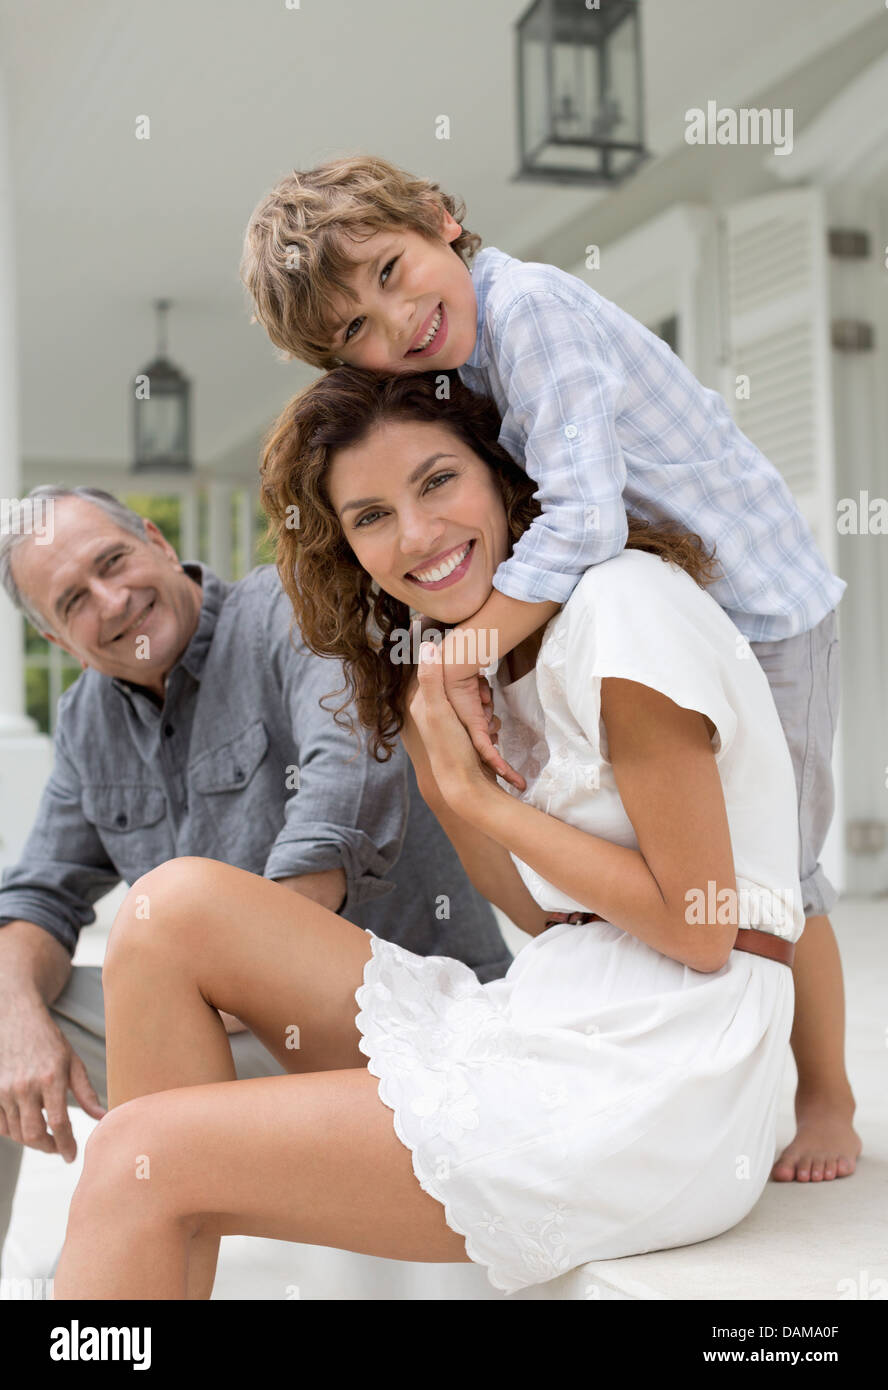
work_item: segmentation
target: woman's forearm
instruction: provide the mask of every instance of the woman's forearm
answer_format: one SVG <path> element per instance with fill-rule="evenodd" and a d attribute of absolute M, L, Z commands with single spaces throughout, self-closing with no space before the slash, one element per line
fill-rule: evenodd
<path fill-rule="evenodd" d="M 683 907 L 667 903 L 641 852 L 609 841 L 564 823 L 494 787 L 489 796 L 474 797 L 468 815 L 476 834 L 487 836 L 535 870 L 548 882 L 607 921 L 633 935 L 661 953 L 699 971 L 716 968 L 711 939 L 707 940 L 705 927 L 686 922 Z"/>
<path fill-rule="evenodd" d="M 536 935 L 543 929 L 548 915 L 535 901 L 527 889 L 507 849 L 454 812 L 441 798 L 433 797 L 427 801 L 452 844 L 468 877 L 478 892 L 497 907 L 518 927 L 531 935 Z"/>
<path fill-rule="evenodd" d="M 532 935 L 538 934 L 545 924 L 546 914 L 536 903 L 526 888 L 507 850 L 467 821 L 460 813 L 449 806 L 439 791 L 424 744 L 413 722 L 408 715 L 401 732 L 401 739 L 412 761 L 420 793 L 435 815 L 454 848 L 470 881 L 480 894 L 494 904 L 518 927 Z"/>

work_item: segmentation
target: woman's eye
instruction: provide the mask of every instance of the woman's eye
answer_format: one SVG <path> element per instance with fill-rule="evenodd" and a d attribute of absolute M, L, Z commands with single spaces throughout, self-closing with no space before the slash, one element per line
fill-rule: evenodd
<path fill-rule="evenodd" d="M 363 322 L 363 317 L 358 317 L 349 324 L 343 339 L 344 343 L 348 343 L 354 335 L 351 330 L 358 324 L 357 332 Z M 395 257 L 387 263 L 382 269 L 380 273 L 380 280 L 396 263 L 399 257 Z"/>
<path fill-rule="evenodd" d="M 366 521 L 371 520 L 375 517 L 383 514 L 378 511 L 365 514 L 356 522 L 356 528 L 363 526 Z"/>
<path fill-rule="evenodd" d="M 426 491 L 432 487 L 432 484 L 448 480 L 456 476 L 455 472 L 451 471 L 437 474 L 430 479 Z"/>

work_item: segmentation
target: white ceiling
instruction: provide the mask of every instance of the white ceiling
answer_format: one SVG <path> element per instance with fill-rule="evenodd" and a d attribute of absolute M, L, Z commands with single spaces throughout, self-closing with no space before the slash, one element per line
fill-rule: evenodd
<path fill-rule="evenodd" d="M 435 180 L 467 201 L 466 226 L 519 257 L 561 223 L 612 194 L 515 182 L 514 25 L 526 0 L 374 0 L 304 0 L 293 10 L 282 0 L 157 0 L 146 5 L 107 0 L 0 0 L 0 33 L 11 131 L 17 270 L 23 453 L 30 459 L 125 465 L 129 454 L 130 380 L 154 353 L 154 298 L 170 297 L 170 355 L 194 382 L 195 456 L 209 463 L 265 427 L 290 394 L 315 374 L 294 364 L 281 364 L 259 325 L 249 325 L 249 309 L 237 275 L 243 232 L 253 205 L 281 173 L 345 151 L 370 151 Z M 682 143 L 688 106 L 741 103 L 883 10 L 877 0 L 646 0 L 643 10 L 648 147 L 659 156 Z M 134 138 L 136 117 L 150 115 L 151 141 Z M 451 140 L 436 140 L 434 119 L 450 116 Z"/>

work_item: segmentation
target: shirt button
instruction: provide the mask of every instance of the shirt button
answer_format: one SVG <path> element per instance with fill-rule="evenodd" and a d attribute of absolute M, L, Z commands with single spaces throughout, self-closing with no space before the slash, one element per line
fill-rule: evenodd
<path fill-rule="evenodd" d="M 128 820 L 126 813 L 121 813 L 117 815 L 115 823 L 120 828 L 126 827 Z"/>
<path fill-rule="evenodd" d="M 240 767 L 236 767 L 234 771 L 234 777 L 235 781 L 239 782 L 243 781 L 245 776 L 244 772 Z"/>
<path fill-rule="evenodd" d="M 578 430 L 576 426 L 572 424 L 568 424 L 564 430 L 564 434 L 568 439 L 572 439 L 576 437 L 578 433 Z"/>
<path fill-rule="evenodd" d="M 166 737 L 171 737 L 174 733 L 174 728 L 171 724 L 167 723 L 164 727 L 164 733 Z"/>

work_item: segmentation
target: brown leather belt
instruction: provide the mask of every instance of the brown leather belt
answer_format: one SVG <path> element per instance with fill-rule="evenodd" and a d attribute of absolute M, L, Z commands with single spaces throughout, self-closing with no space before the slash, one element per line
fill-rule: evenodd
<path fill-rule="evenodd" d="M 778 937 L 772 933 L 750 928 L 739 928 L 733 949 L 760 955 L 791 967 L 793 963 L 795 944 Z M 546 928 L 561 923 L 581 924 L 603 919 L 597 914 L 578 912 L 567 913 L 556 912 L 550 914 L 545 924 Z"/>

